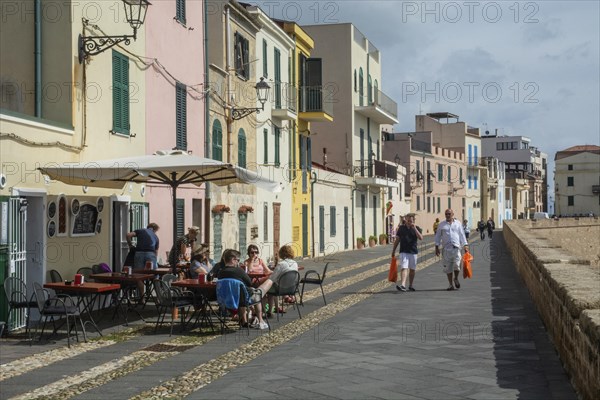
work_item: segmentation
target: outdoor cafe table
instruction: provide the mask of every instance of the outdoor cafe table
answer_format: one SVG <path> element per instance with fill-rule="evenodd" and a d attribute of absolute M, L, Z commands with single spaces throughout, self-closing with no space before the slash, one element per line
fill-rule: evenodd
<path fill-rule="evenodd" d="M 133 270 L 134 275 L 135 274 L 147 274 L 151 273 L 151 274 L 163 276 L 164 275 L 171 273 L 172 271 L 170 268 L 166 267 L 160 267 L 156 269 L 137 269 Z"/>
<path fill-rule="evenodd" d="M 89 323 L 95 328 L 100 335 L 102 335 L 101 331 L 92 317 L 93 305 L 100 294 L 106 294 L 119 291 L 121 287 L 119 284 L 113 283 L 86 282 L 79 285 L 72 284 L 68 285 L 64 282 L 58 282 L 56 283 L 48 283 L 44 284 L 44 288 L 51 289 L 58 293 L 64 293 L 78 296 L 78 301 L 77 306 L 83 305 L 83 309 L 81 311 L 82 315 L 85 314 L 88 316 L 88 320 L 84 322 L 84 326 Z"/>
<path fill-rule="evenodd" d="M 216 283 L 210 282 L 206 282 L 200 283 L 198 279 L 185 279 L 177 281 L 173 281 L 170 286 L 188 289 L 200 294 L 200 304 L 198 304 L 200 312 L 196 320 L 201 319 L 200 326 L 204 320 L 213 330 L 213 325 L 211 317 L 212 309 L 210 305 L 210 301 L 214 301 L 217 299 L 216 288 Z"/>
<path fill-rule="evenodd" d="M 122 312 L 123 300 L 125 300 L 125 307 L 124 314 L 126 325 L 128 324 L 127 316 L 127 312 L 131 309 L 136 312 L 143 321 L 144 319 L 139 312 L 131 307 L 131 303 L 127 291 L 133 287 L 137 287 L 139 283 L 154 279 L 154 274 L 140 274 L 136 273 L 130 274 L 111 272 L 95 274 L 90 275 L 90 279 L 96 280 L 96 282 L 117 283 L 121 285 L 122 289 L 120 296 L 116 299 L 117 301 L 115 312 L 115 316 L 120 309 Z"/>

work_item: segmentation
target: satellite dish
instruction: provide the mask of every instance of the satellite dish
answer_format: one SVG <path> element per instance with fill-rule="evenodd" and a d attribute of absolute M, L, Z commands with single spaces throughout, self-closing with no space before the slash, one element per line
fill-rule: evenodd
<path fill-rule="evenodd" d="M 485 133 L 487 135 L 491 134 L 490 133 L 489 130 L 486 130 Z"/>

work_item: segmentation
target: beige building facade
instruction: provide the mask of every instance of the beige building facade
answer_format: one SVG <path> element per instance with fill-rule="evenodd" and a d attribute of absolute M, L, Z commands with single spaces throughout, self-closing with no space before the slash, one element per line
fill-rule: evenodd
<path fill-rule="evenodd" d="M 555 198 L 555 214 L 560 215 L 587 215 L 592 212 L 596 216 L 600 215 L 600 146 L 592 145 L 579 145 L 557 152 L 555 156 L 555 172 L 554 176 L 555 182 L 554 192 Z"/>

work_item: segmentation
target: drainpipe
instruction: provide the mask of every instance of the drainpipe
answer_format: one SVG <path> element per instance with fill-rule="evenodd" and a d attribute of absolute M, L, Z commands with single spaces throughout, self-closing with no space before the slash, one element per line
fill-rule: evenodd
<path fill-rule="evenodd" d="M 226 110 L 227 118 L 227 163 L 231 163 L 231 153 L 233 145 L 232 140 L 232 126 L 233 122 L 231 114 L 231 107 L 230 103 L 231 99 L 231 77 L 230 73 L 231 69 L 231 47 L 230 43 L 231 35 L 230 7 L 228 5 L 226 8 L 226 65 L 227 81 L 226 104 L 227 112 Z"/>
<path fill-rule="evenodd" d="M 312 171 L 311 174 L 311 237 L 312 241 L 311 246 L 312 257 L 314 260 L 315 256 L 315 234 L 314 211 L 314 185 L 317 181 L 317 175 L 315 171 Z"/>
<path fill-rule="evenodd" d="M 204 75 L 205 106 L 204 108 L 205 114 L 204 120 L 205 130 L 204 152 L 206 159 L 213 155 L 209 154 L 210 148 L 209 143 L 210 121 L 210 96 L 208 90 L 210 89 L 209 85 L 208 48 L 208 27 L 207 23 L 208 9 L 208 2 L 204 0 L 204 19 L 203 23 L 204 27 L 204 47 L 203 51 L 204 55 Z M 204 212 L 205 216 L 204 221 L 204 240 L 206 243 L 210 243 L 210 206 L 205 208 Z M 205 182 L 205 204 L 210 205 L 210 182 Z"/>
<path fill-rule="evenodd" d="M 352 188 L 351 195 L 351 205 L 352 215 L 351 219 L 352 233 L 352 249 L 356 249 L 355 230 L 355 210 L 354 203 L 355 191 L 357 190 L 356 187 Z M 355 181 L 354 184 L 356 185 Z"/>
<path fill-rule="evenodd" d="M 41 87 L 42 83 L 41 60 L 41 16 L 42 12 L 41 7 L 41 0 L 35 0 L 35 22 L 34 26 L 35 44 L 34 54 L 35 64 L 35 117 L 42 118 L 42 92 Z"/>

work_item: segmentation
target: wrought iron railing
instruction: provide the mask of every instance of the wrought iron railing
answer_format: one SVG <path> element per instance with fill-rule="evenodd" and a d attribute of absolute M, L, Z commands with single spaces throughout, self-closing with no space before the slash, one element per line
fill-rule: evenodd
<path fill-rule="evenodd" d="M 357 175 L 369 177 L 376 177 L 393 180 L 398 180 L 397 171 L 397 167 L 378 160 L 357 160 L 354 167 L 354 174 Z"/>
<path fill-rule="evenodd" d="M 324 112 L 333 117 L 333 104 L 334 100 L 333 93 L 329 93 L 323 86 L 303 86 L 300 90 L 300 105 L 299 103 L 300 112 Z"/>

